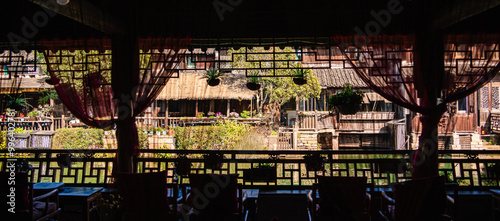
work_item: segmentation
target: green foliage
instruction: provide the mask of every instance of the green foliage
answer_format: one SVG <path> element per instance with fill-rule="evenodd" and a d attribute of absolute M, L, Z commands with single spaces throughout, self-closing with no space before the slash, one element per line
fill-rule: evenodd
<path fill-rule="evenodd" d="M 149 144 L 148 135 L 147 133 L 140 132 L 138 133 L 139 147 L 141 149 L 147 149 L 149 148 Z"/>
<path fill-rule="evenodd" d="M 189 149 L 193 150 L 202 149 L 214 150 L 223 149 L 233 149 L 236 143 L 241 139 L 242 135 L 249 131 L 250 127 L 245 124 L 230 121 L 228 122 L 218 122 L 214 125 L 210 126 L 178 127 L 172 128 L 175 132 L 176 145 L 177 149 Z"/>
<path fill-rule="evenodd" d="M 252 74 L 254 75 L 249 75 L 248 80 L 249 78 L 249 82 L 258 84 L 260 80 L 259 79 L 258 74 Z"/>
<path fill-rule="evenodd" d="M 35 110 L 32 111 L 27 114 L 28 117 L 35 117 L 39 116 L 39 112 Z"/>
<path fill-rule="evenodd" d="M 246 110 L 245 110 L 241 112 L 240 117 L 243 118 L 250 118 L 250 111 Z"/>
<path fill-rule="evenodd" d="M 336 94 L 330 97 L 328 101 L 330 109 L 334 107 L 334 106 L 346 104 L 361 104 L 363 99 L 364 93 L 362 90 L 353 91 L 350 84 L 346 83 L 343 88 L 342 92 Z"/>
<path fill-rule="evenodd" d="M 310 72 L 311 72 L 311 69 L 303 69 L 301 64 L 299 63 L 293 68 L 297 68 L 296 69 L 292 69 L 292 72 L 295 77 L 304 78 L 305 78 L 306 75 Z"/>
<path fill-rule="evenodd" d="M 13 131 L 13 133 L 28 133 L 28 131 L 27 131 L 22 128 L 15 128 Z"/>
<path fill-rule="evenodd" d="M 24 108 L 30 107 L 32 108 L 33 106 L 28 103 L 27 100 L 30 98 L 24 98 L 23 99 L 22 94 L 20 94 L 16 96 L 15 95 L 11 96 L 12 95 L 6 94 L 7 98 L 6 107 L 9 108 L 13 109 L 18 111 Z"/>
<path fill-rule="evenodd" d="M 104 143 L 103 138 L 103 129 L 93 129 L 71 128 L 63 128 L 56 130 L 53 140 L 53 149 L 95 149 L 102 148 Z"/>
<path fill-rule="evenodd" d="M 261 78 L 262 83 L 263 93 L 261 96 L 263 101 L 269 103 L 277 102 L 281 105 L 297 97 L 304 99 L 313 98 L 319 98 L 321 90 L 318 80 L 313 71 L 309 69 L 276 69 L 274 74 L 281 76 L 291 76 L 289 77 L 269 77 Z M 234 55 L 234 61 L 231 63 L 232 67 L 239 68 L 258 68 L 259 66 L 258 62 L 248 62 L 248 60 L 271 60 L 273 55 L 271 54 L 248 54 L 247 60 L 243 54 Z M 276 68 L 285 68 L 290 66 L 286 61 L 279 61 L 282 60 L 296 60 L 297 58 L 293 49 L 289 47 L 282 49 L 277 48 L 273 49 L 278 53 L 274 55 L 276 62 L 274 62 Z M 230 49 L 228 52 L 229 56 L 233 53 L 242 53 L 246 51 L 254 53 L 260 53 L 266 51 L 261 47 L 255 47 L 251 49 L 242 48 L 238 50 Z M 296 70 L 301 70 L 301 75 L 307 80 L 307 84 L 300 86 L 295 84 L 292 77 L 296 76 Z M 270 76 L 274 73 L 260 73 L 260 76 Z M 298 62 L 294 67 L 302 67 Z"/>
<path fill-rule="evenodd" d="M 224 72 L 221 71 L 217 69 L 210 68 L 205 71 L 204 77 L 207 78 L 207 82 L 211 80 L 216 79 L 219 77 L 224 75 Z"/>
<path fill-rule="evenodd" d="M 196 116 L 196 118 L 201 118 L 205 115 L 204 114 L 203 112 L 199 112 Z"/>
<path fill-rule="evenodd" d="M 55 89 L 45 89 L 42 93 L 42 97 L 40 97 L 38 101 L 42 104 L 46 104 L 49 103 L 50 100 L 53 100 L 58 99 L 58 95 Z"/>
<path fill-rule="evenodd" d="M 0 149 L 5 149 L 7 145 L 7 131 L 0 131 Z"/>

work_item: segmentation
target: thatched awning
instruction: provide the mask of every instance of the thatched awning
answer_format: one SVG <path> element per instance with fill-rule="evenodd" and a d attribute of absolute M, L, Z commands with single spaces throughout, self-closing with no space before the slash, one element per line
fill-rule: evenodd
<path fill-rule="evenodd" d="M 338 68 L 333 68 L 331 69 L 316 69 L 315 74 L 319 81 L 320 86 L 324 88 L 342 88 L 346 83 L 350 83 L 352 87 L 357 88 L 366 88 L 368 87 L 357 75 L 354 70 L 350 69 Z"/>
<path fill-rule="evenodd" d="M 217 86 L 212 87 L 207 84 L 206 78 L 203 78 L 203 72 L 181 72 L 178 78 L 174 78 L 170 79 L 157 99 L 162 100 L 200 100 L 223 99 L 232 99 L 251 100 L 257 92 L 249 90 L 246 86 L 247 80 L 243 74 L 237 74 L 227 73 L 221 77 L 221 83 Z"/>
<path fill-rule="evenodd" d="M 27 92 L 38 92 L 43 91 L 46 89 L 51 89 L 54 87 L 44 82 L 44 78 L 26 78 L 22 77 L 24 78 L 1 79 L 0 82 L 0 94 L 20 93 Z"/>

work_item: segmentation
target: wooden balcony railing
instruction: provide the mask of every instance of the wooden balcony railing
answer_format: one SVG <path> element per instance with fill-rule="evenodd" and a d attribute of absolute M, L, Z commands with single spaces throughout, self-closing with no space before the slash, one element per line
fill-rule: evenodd
<path fill-rule="evenodd" d="M 492 112 L 490 115 L 490 130 L 493 134 L 494 133 L 500 134 L 500 113 L 498 113 Z"/>
<path fill-rule="evenodd" d="M 372 151 L 225 151 L 153 150 L 143 150 L 135 160 L 136 172 L 151 172 L 167 170 L 169 182 L 174 178 L 175 163 L 184 162 L 191 165 L 190 173 L 240 173 L 239 181 L 245 188 L 270 188 L 297 189 L 310 188 L 317 175 L 367 177 L 369 182 L 377 186 L 411 179 L 411 151 L 390 151 L 384 150 Z M 33 182 L 64 182 L 69 185 L 102 186 L 113 182 L 112 171 L 114 154 L 114 150 L 58 150 L 36 149 L 16 150 L 17 162 L 26 159 L 33 168 Z M 449 182 L 457 182 L 460 186 L 486 189 L 499 186 L 500 174 L 500 165 L 494 166 L 499 163 L 500 151 L 446 151 L 440 151 L 439 172 L 447 176 Z M 307 171 L 303 155 L 315 153 L 325 157 L 324 170 L 320 171 Z M 275 166 L 270 171 L 275 171 L 276 176 L 264 177 L 257 179 L 248 176 L 250 170 L 264 164 Z M 213 153 L 222 154 L 221 167 L 209 168 L 202 155 Z M 0 167 L 2 171 L 9 170 L 7 162 L 11 162 L 7 150 L 0 150 Z M 187 183 L 187 176 L 180 176 L 180 182 Z"/>

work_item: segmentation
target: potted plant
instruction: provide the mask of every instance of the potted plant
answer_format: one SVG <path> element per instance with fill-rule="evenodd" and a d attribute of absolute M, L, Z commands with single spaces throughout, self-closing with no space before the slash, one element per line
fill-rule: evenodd
<path fill-rule="evenodd" d="M 334 106 L 341 114 L 347 115 L 345 114 L 353 114 L 357 113 L 363 100 L 364 92 L 360 90 L 354 91 L 352 89 L 351 85 L 348 83 L 346 83 L 343 88 L 342 92 L 340 92 L 330 97 L 328 100 L 330 110 L 333 110 Z"/>
<path fill-rule="evenodd" d="M 276 180 L 277 175 L 276 166 L 272 163 L 260 163 L 258 167 L 256 168 L 247 169 L 243 171 L 243 177 L 245 181 L 260 182 L 271 182 Z"/>
<path fill-rule="evenodd" d="M 324 163 L 326 160 L 326 158 L 321 156 L 319 153 L 316 153 L 312 154 L 308 154 L 303 157 L 304 161 L 305 161 L 306 169 L 309 171 L 323 171 L 324 169 Z"/>
<path fill-rule="evenodd" d="M 15 110 L 18 111 L 23 110 L 21 109 L 29 107 L 32 108 L 33 106 L 28 103 L 27 100 L 30 98 L 23 98 L 21 93 L 16 97 L 17 96 L 12 96 L 8 94 L 6 95 L 7 97 L 6 108 L 10 108 Z"/>
<path fill-rule="evenodd" d="M 210 68 L 212 69 L 207 69 L 204 76 L 207 80 L 208 85 L 212 86 L 216 86 L 219 85 L 220 81 L 219 77 L 223 75 L 224 73 L 217 69 L 216 69 Z"/>
<path fill-rule="evenodd" d="M 293 69 L 294 74 L 295 78 L 294 76 L 293 80 L 296 85 L 302 85 L 307 84 L 307 81 L 306 74 L 308 74 L 310 70 L 308 69 Z"/>
<path fill-rule="evenodd" d="M 204 167 L 210 169 L 218 169 L 222 168 L 223 161 L 224 157 L 223 154 L 219 153 L 208 153 L 210 154 L 205 154 L 203 155 L 204 159 Z"/>
<path fill-rule="evenodd" d="M 34 110 L 30 112 L 26 115 L 30 118 L 31 121 L 35 121 L 37 119 L 35 118 L 39 116 L 39 112 L 35 110 Z"/>
<path fill-rule="evenodd" d="M 249 80 L 246 85 L 248 89 L 255 91 L 260 89 L 261 85 L 259 83 L 259 77 L 258 79 L 257 75 L 251 75 L 249 78 Z"/>

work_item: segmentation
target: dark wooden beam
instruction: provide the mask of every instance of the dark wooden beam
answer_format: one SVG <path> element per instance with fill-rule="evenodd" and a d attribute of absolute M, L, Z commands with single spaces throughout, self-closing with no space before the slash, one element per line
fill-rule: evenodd
<path fill-rule="evenodd" d="M 69 18 L 75 21 L 92 28 L 107 34 L 121 34 L 125 33 L 125 27 L 122 22 L 110 15 L 102 11 L 101 9 L 85 0 L 72 0 L 66 5 L 60 5 L 54 0 L 29 0 L 29 1 L 42 7 Z"/>
<path fill-rule="evenodd" d="M 437 11 L 435 15 L 436 15 L 434 20 L 431 24 L 431 29 L 438 30 L 446 29 L 447 28 L 462 21 L 470 18 L 474 16 L 487 11 L 495 7 L 500 6 L 500 0 L 483 0 L 479 1 L 463 0 L 459 0 L 455 1 L 451 1 L 446 5 Z"/>

